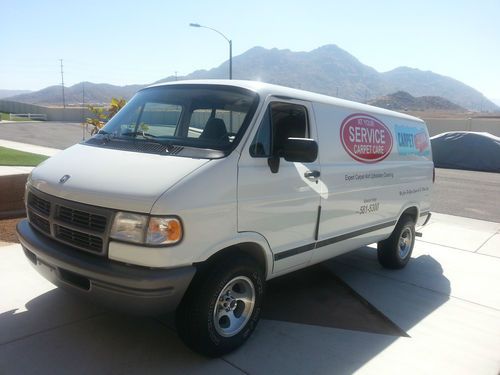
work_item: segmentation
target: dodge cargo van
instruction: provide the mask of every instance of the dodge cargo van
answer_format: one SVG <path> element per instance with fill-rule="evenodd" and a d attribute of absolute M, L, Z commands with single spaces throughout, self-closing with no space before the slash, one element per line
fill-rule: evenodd
<path fill-rule="evenodd" d="M 192 349 L 210 356 L 221 355 L 241 345 L 252 333 L 259 319 L 266 280 L 318 263 L 368 244 L 378 243 L 377 257 L 383 267 L 395 269 L 405 267 L 411 256 L 417 227 L 430 218 L 430 192 L 433 181 L 433 165 L 428 133 L 423 120 L 387 110 L 308 92 L 251 81 L 210 80 L 178 82 L 153 86 L 141 90 L 93 137 L 61 152 L 34 169 L 27 182 L 26 193 L 27 220 L 21 221 L 17 228 L 24 252 L 37 271 L 53 283 L 99 302 L 130 312 L 156 314 L 176 310 L 176 322 L 179 336 Z"/>

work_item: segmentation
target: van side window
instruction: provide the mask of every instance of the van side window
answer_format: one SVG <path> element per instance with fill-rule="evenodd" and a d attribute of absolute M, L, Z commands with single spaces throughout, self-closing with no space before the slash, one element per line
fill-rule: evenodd
<path fill-rule="evenodd" d="M 309 138 L 308 119 L 306 107 L 300 105 L 287 103 L 273 102 L 267 109 L 254 139 L 250 148 L 250 154 L 254 157 L 269 157 L 273 155 L 278 155 L 283 148 L 285 143 L 288 138 Z"/>
<path fill-rule="evenodd" d="M 307 116 L 307 112 L 305 107 L 299 105 L 287 103 L 272 103 L 273 142 L 273 154 L 279 155 L 284 146 L 284 144 L 288 138 L 308 138 L 309 136 Z"/>
<path fill-rule="evenodd" d="M 252 143 L 250 147 L 250 155 L 253 157 L 271 157 L 271 126 L 270 107 L 268 107 L 265 113 L 258 130 Z"/>

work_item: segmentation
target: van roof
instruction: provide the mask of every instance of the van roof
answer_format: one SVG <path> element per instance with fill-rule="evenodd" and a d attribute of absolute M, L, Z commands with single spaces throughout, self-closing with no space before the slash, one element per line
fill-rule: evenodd
<path fill-rule="evenodd" d="M 262 97 L 267 97 L 268 95 L 279 96 L 288 98 L 334 105 L 350 109 L 359 112 L 368 112 L 383 115 L 402 118 L 420 122 L 424 121 L 416 117 L 385 109 L 369 105 L 347 100 L 325 95 L 303 90 L 296 89 L 283 86 L 266 83 L 258 81 L 242 80 L 231 80 L 207 79 L 205 80 L 188 80 L 167 82 L 152 85 L 147 87 L 169 86 L 178 85 L 218 85 L 231 86 L 243 88 L 256 92 Z"/>

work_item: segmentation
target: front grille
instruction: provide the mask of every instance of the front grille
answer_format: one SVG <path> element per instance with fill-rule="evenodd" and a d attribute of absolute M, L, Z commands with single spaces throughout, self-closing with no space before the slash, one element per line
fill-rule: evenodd
<path fill-rule="evenodd" d="M 49 221 L 36 214 L 31 210 L 29 210 L 28 217 L 30 222 L 42 231 L 48 234 L 50 234 L 50 225 Z"/>
<path fill-rule="evenodd" d="M 28 218 L 31 224 L 37 229 L 48 236 L 56 240 L 67 244 L 78 249 L 101 255 L 105 255 L 109 239 L 109 232 L 113 214 L 111 210 L 66 200 L 43 193 L 33 188 L 29 188 L 27 204 Z"/>
<path fill-rule="evenodd" d="M 50 213 L 50 209 L 51 205 L 50 202 L 39 197 L 30 192 L 28 196 L 28 202 L 29 206 L 41 213 L 47 215 L 47 217 Z"/>
<path fill-rule="evenodd" d="M 103 243 L 102 239 L 96 236 L 95 236 L 77 231 L 57 225 L 55 225 L 55 231 L 56 237 L 64 241 L 74 245 L 78 247 L 84 248 L 98 253 L 101 252 Z"/>
<path fill-rule="evenodd" d="M 62 206 L 59 206 L 57 216 L 60 221 L 79 227 L 96 231 L 100 233 L 104 232 L 106 228 L 106 217 L 85 212 L 77 210 Z"/>

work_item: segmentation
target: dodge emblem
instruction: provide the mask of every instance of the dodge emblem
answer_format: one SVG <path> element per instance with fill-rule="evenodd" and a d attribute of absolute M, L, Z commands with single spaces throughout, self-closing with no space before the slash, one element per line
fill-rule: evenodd
<path fill-rule="evenodd" d="M 65 175 L 61 177 L 59 181 L 59 183 L 63 184 L 72 176 L 68 175 Z"/>

